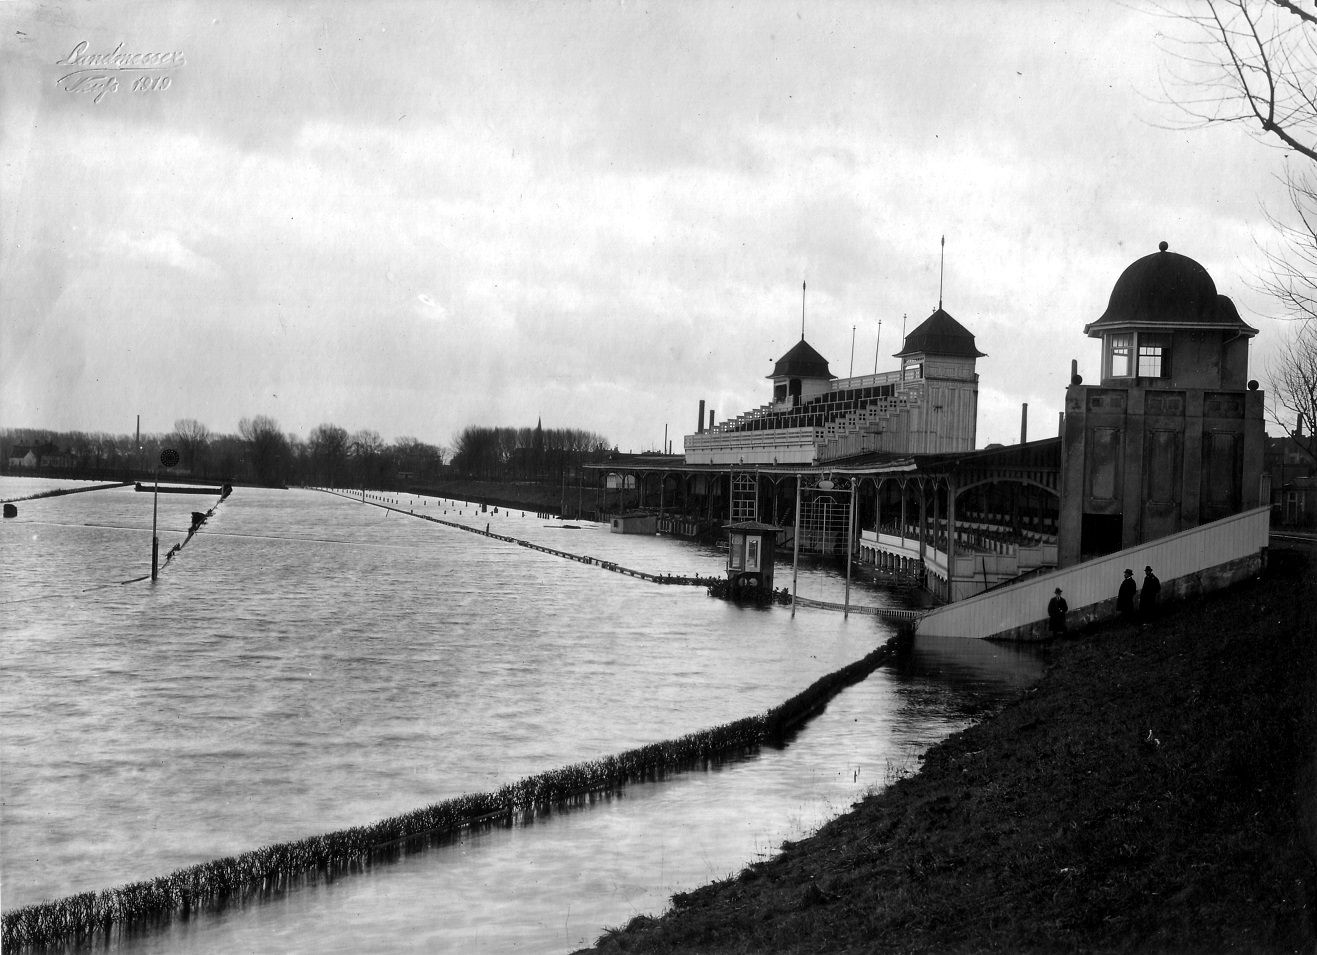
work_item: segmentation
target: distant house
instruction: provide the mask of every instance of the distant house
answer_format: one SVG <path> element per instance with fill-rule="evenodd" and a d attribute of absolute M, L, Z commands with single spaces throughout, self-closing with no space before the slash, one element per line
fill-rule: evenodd
<path fill-rule="evenodd" d="M 18 445 L 13 448 L 8 458 L 8 467 L 15 468 L 34 469 L 38 468 L 51 469 L 67 469 L 73 466 L 74 460 L 71 453 L 60 450 L 57 445 L 48 442 L 37 446 Z"/>
<path fill-rule="evenodd" d="M 1290 436 L 1267 438 L 1267 470 L 1271 478 L 1271 498 L 1273 521 L 1276 525 L 1297 526 L 1317 526 L 1317 462 L 1309 449 L 1315 438 L 1296 429 Z"/>
<path fill-rule="evenodd" d="M 47 469 L 70 469 L 74 463 L 74 457 L 72 453 L 66 450 L 62 450 L 53 443 L 47 443 L 35 449 L 38 455 L 40 467 Z"/>
<path fill-rule="evenodd" d="M 1278 524 L 1294 527 L 1308 527 L 1317 526 L 1317 478 L 1308 476 L 1296 478 L 1273 489 L 1273 512 Z"/>

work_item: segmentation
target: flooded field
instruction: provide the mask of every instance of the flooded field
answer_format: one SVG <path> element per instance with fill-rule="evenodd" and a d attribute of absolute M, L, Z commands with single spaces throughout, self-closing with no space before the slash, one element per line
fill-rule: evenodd
<path fill-rule="evenodd" d="M 124 488 L 25 501 L 0 527 L 0 831 L 4 909 L 153 876 L 212 858 L 353 825 L 761 712 L 883 643 L 891 632 L 873 617 L 784 608 L 746 609 L 708 598 L 701 588 L 659 586 L 320 491 L 239 488 L 150 583 L 151 495 Z M 1025 653 L 976 642 L 920 644 L 908 668 L 882 670 L 844 693 L 788 744 L 719 768 L 628 788 L 618 797 L 516 826 L 465 833 L 452 842 L 334 882 L 304 885 L 266 901 L 109 941 L 124 951 L 569 951 L 641 912 L 660 911 L 670 894 L 728 874 L 810 831 L 895 773 L 916 767 L 918 754 L 990 703 L 1036 678 L 1042 664 Z M 655 573 L 720 575 L 724 558 L 716 549 L 666 539 L 610 534 L 606 528 L 411 496 L 388 498 L 398 507 Z M 192 512 L 216 506 L 209 496 L 160 495 L 160 554 L 185 539 Z M 844 568 L 802 568 L 799 592 L 821 600 L 841 600 Z M 851 599 L 872 606 L 896 598 L 858 583 Z M 24 481 L 0 478 L 0 499 L 26 496 Z"/>

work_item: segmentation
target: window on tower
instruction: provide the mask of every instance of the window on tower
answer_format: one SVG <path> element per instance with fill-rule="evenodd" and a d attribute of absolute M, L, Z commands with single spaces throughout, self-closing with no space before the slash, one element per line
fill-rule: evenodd
<path fill-rule="evenodd" d="M 1138 341 L 1138 364 L 1137 373 L 1138 377 L 1157 378 L 1165 378 L 1170 376 L 1170 347 L 1169 336 L 1154 334 L 1140 334 Z"/>
<path fill-rule="evenodd" d="M 1106 363 L 1106 378 L 1169 378 L 1171 374 L 1170 352 L 1171 347 L 1170 335 L 1147 332 L 1110 334 L 1107 338 Z"/>
<path fill-rule="evenodd" d="M 1132 333 L 1110 335 L 1108 339 L 1108 377 L 1116 378 L 1131 377 L 1133 373 L 1133 364 L 1132 359 L 1133 353 L 1134 337 Z"/>

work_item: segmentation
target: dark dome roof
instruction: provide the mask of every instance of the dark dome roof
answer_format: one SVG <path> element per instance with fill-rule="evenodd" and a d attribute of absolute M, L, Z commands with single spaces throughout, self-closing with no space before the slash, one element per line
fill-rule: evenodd
<path fill-rule="evenodd" d="M 772 373 L 768 378 L 788 377 L 833 379 L 827 360 L 805 341 L 803 337 L 800 341 L 781 358 L 777 362 Z"/>
<path fill-rule="evenodd" d="M 976 348 L 974 335 L 939 306 L 929 317 L 906 336 L 902 349 L 893 357 L 903 357 L 917 353 L 942 356 L 978 358 L 986 356 Z"/>
<path fill-rule="evenodd" d="M 1106 311 L 1099 319 L 1085 327 L 1086 334 L 1097 338 L 1105 331 L 1119 328 L 1163 325 L 1177 327 L 1235 329 L 1248 334 L 1257 332 L 1242 321 L 1229 298 L 1218 294 L 1214 281 L 1203 266 L 1189 257 L 1168 251 L 1167 243 L 1161 242 L 1159 251 L 1138 259 L 1126 268 L 1113 287 Z"/>

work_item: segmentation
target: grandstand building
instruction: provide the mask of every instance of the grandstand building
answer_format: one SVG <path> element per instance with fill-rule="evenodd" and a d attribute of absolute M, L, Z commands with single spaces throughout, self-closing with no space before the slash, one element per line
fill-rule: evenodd
<path fill-rule="evenodd" d="M 777 361 L 771 374 L 772 396 L 765 404 L 714 426 L 684 437 L 685 462 L 692 465 L 817 465 L 874 451 L 900 455 L 969 451 L 975 447 L 978 398 L 977 358 L 985 356 L 976 348 L 973 334 L 940 307 L 907 336 L 899 353 L 900 370 L 839 379 L 831 374 L 827 360 L 803 338 Z"/>
<path fill-rule="evenodd" d="M 1270 480 L 1263 470 L 1265 396 L 1248 376 L 1248 343 L 1256 334 L 1199 263 L 1162 246 L 1131 264 L 1114 284 L 1105 312 L 1082 329 L 1102 346 L 1097 384 L 1085 385 L 1074 362 L 1059 436 L 1027 440 L 1024 415 L 1019 444 L 976 448 L 979 352 L 972 334 L 940 307 L 904 338 L 898 371 L 838 379 L 804 336 L 773 365 L 767 402 L 715 426 L 701 414 L 700 430 L 684 437 L 684 456 L 639 455 L 597 466 L 630 481 L 616 504 L 656 511 L 658 533 L 709 537 L 738 522 L 760 522 L 779 528 L 779 554 L 788 542 L 802 553 L 855 558 L 876 572 L 916 581 L 942 602 L 974 606 L 936 632 L 986 635 L 1045 631 L 1043 610 L 1051 594 L 993 603 L 1000 588 L 1029 587 L 1040 576 L 1065 589 L 1081 619 L 1094 619 L 1110 611 L 1123 566 L 1156 565 L 1168 593 L 1198 592 L 1254 572 L 1266 540 Z"/>

